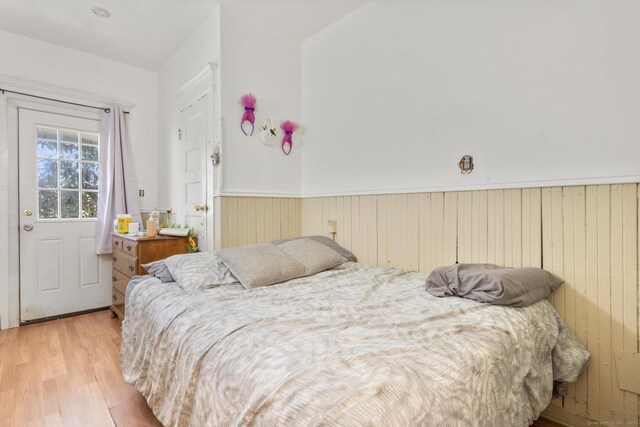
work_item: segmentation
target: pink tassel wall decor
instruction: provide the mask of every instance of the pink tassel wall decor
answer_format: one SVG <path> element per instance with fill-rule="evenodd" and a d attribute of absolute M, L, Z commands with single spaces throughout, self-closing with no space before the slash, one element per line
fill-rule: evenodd
<path fill-rule="evenodd" d="M 292 137 L 295 130 L 298 129 L 298 124 L 288 120 L 286 120 L 280 125 L 281 129 L 285 132 L 282 142 L 281 148 L 285 155 L 289 155 L 292 149 L 293 139 Z M 288 151 L 284 148 L 288 143 Z"/>
<path fill-rule="evenodd" d="M 256 98 L 253 94 L 247 94 L 242 96 L 240 101 L 244 108 L 244 111 L 241 122 L 241 129 L 244 134 L 248 136 L 253 135 L 255 124 L 255 118 Z M 251 125 L 251 129 L 249 134 L 244 128 L 245 122 L 249 122 Z"/>

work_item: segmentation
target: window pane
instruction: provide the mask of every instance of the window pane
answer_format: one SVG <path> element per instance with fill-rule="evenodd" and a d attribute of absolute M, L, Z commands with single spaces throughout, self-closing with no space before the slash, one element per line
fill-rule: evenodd
<path fill-rule="evenodd" d="M 75 191 L 61 191 L 61 218 L 79 218 L 79 192 Z"/>
<path fill-rule="evenodd" d="M 82 188 L 87 189 L 98 190 L 98 163 L 82 163 Z"/>
<path fill-rule="evenodd" d="M 96 134 L 82 134 L 82 144 L 98 145 L 99 136 Z"/>
<path fill-rule="evenodd" d="M 60 146 L 60 158 L 77 160 L 78 156 L 78 145 L 76 144 L 61 143 Z"/>
<path fill-rule="evenodd" d="M 74 189 L 78 189 L 79 180 L 78 175 L 78 162 L 72 161 L 68 161 L 60 160 L 60 187 L 63 188 Z"/>
<path fill-rule="evenodd" d="M 91 146 L 83 145 L 82 150 L 82 158 L 83 160 L 94 161 L 98 161 L 99 157 L 99 151 L 97 146 Z"/>
<path fill-rule="evenodd" d="M 82 218 L 97 218 L 97 204 L 98 192 L 82 192 Z"/>
<path fill-rule="evenodd" d="M 39 190 L 39 219 L 58 219 L 58 191 L 46 190 Z"/>
<path fill-rule="evenodd" d="M 56 160 L 38 160 L 38 186 L 41 188 L 57 188 L 58 177 L 57 162 Z"/>
<path fill-rule="evenodd" d="M 57 131 L 54 129 L 41 128 L 37 128 L 37 134 L 38 156 L 41 157 L 57 157 Z"/>
<path fill-rule="evenodd" d="M 65 142 L 78 143 L 78 132 L 64 131 L 60 130 L 60 140 L 61 142 Z"/>

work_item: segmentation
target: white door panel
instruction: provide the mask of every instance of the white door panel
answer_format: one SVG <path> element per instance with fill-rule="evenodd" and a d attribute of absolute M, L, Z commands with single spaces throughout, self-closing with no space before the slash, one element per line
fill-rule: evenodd
<path fill-rule="evenodd" d="M 211 237 L 209 231 L 209 224 L 207 220 L 207 212 L 211 207 L 211 203 L 208 199 L 208 189 L 207 170 L 208 122 L 210 121 L 207 102 L 210 95 L 205 95 L 186 108 L 182 110 L 180 119 L 182 124 L 181 159 L 181 178 L 184 209 L 184 223 L 193 229 L 198 237 L 198 244 L 202 252 L 211 249 Z"/>
<path fill-rule="evenodd" d="M 108 306 L 111 300 L 110 267 L 110 257 L 95 255 L 95 209 L 97 198 L 97 175 L 99 156 L 99 121 L 90 119 L 19 108 L 20 264 L 20 317 L 21 322 Z"/>

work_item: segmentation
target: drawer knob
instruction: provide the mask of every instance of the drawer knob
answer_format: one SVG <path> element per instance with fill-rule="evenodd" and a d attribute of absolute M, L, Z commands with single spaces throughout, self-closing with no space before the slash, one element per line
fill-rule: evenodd
<path fill-rule="evenodd" d="M 133 266 L 129 266 L 129 270 L 133 272 L 134 271 L 134 267 Z"/>
<path fill-rule="evenodd" d="M 113 301 L 116 301 L 117 300 L 117 296 L 114 294 L 112 297 Z"/>
<path fill-rule="evenodd" d="M 132 248 L 131 245 L 128 245 L 127 248 L 128 251 L 131 251 Z"/>
<path fill-rule="evenodd" d="M 119 246 L 119 242 L 115 241 L 117 242 L 114 242 L 114 246 L 117 246 L 115 247 Z"/>
<path fill-rule="evenodd" d="M 116 262 L 117 261 L 117 257 L 113 256 L 112 258 L 113 262 Z"/>
<path fill-rule="evenodd" d="M 113 283 L 114 282 L 118 281 L 117 280 L 117 279 L 114 275 L 112 278 Z"/>

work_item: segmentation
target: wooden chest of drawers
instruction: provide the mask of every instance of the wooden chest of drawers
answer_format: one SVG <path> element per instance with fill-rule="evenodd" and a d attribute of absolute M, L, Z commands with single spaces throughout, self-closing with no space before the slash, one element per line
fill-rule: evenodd
<path fill-rule="evenodd" d="M 112 262 L 112 277 L 113 285 L 112 289 L 113 299 L 111 309 L 122 321 L 125 313 L 124 298 L 127 284 L 134 275 L 143 275 L 148 274 L 142 265 L 169 257 L 173 255 L 187 253 L 188 237 L 180 237 L 158 236 L 154 238 L 134 237 L 112 233 Z"/>

